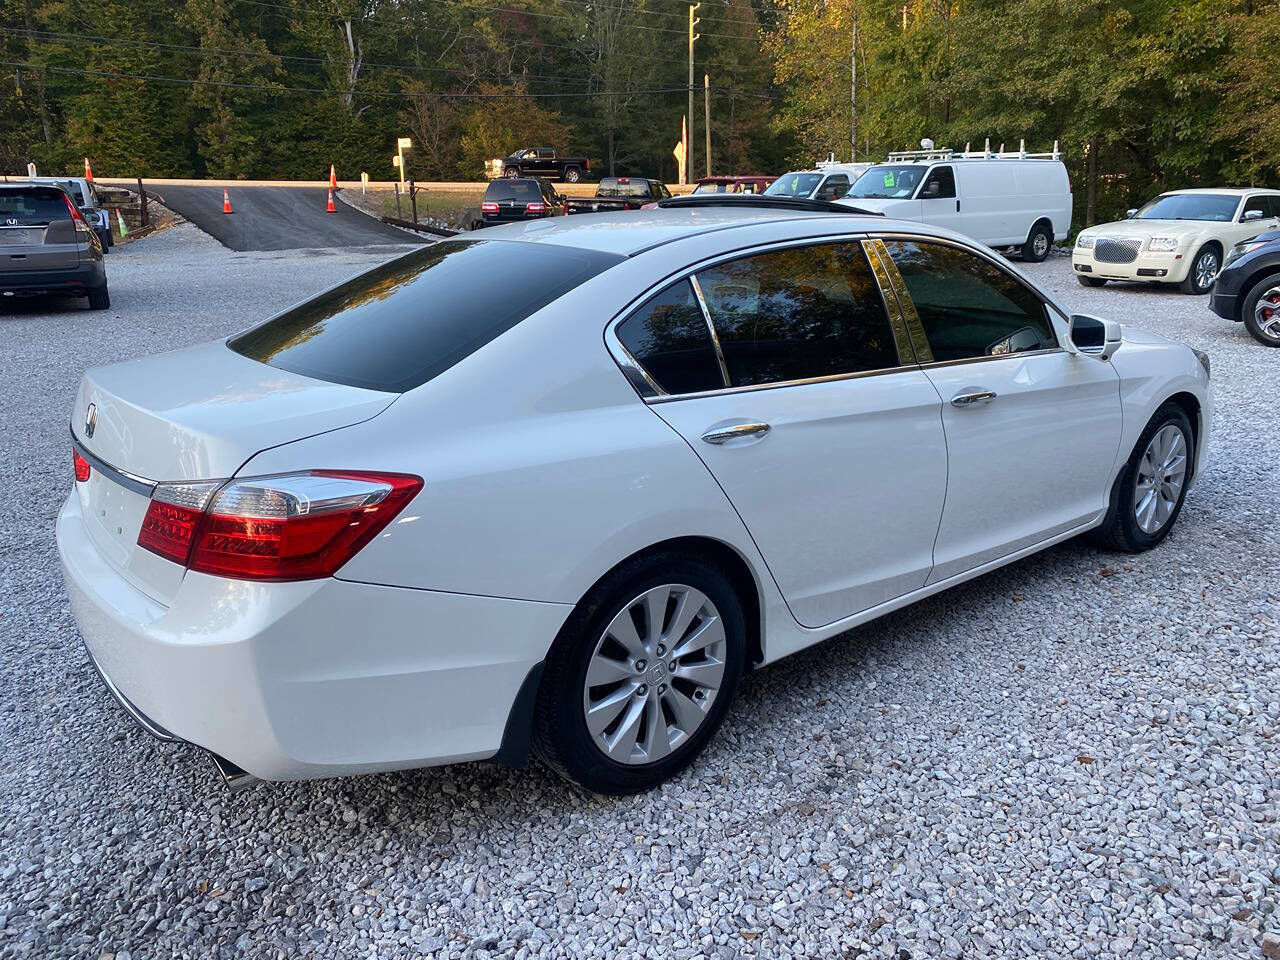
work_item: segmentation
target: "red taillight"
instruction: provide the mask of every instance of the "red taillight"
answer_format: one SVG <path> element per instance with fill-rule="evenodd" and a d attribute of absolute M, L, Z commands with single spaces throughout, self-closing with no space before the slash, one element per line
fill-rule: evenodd
<path fill-rule="evenodd" d="M 630 184 L 630 177 L 617 177 L 617 182 L 621 184 Z"/>
<path fill-rule="evenodd" d="M 88 232 L 89 228 L 87 223 L 79 210 L 73 203 L 68 195 L 64 194 L 63 199 L 71 215 L 74 225 L 74 229 L 78 232 Z"/>
<path fill-rule="evenodd" d="M 526 204 L 526 213 L 545 213 L 547 210 L 547 205 L 542 202 L 535 202 Z"/>
<path fill-rule="evenodd" d="M 75 478 L 77 482 L 85 482 L 90 478 L 91 468 L 89 462 L 77 450 L 73 448 L 73 465 Z"/>
<path fill-rule="evenodd" d="M 373 538 L 394 518 L 423 486 L 420 477 L 366 472 L 313 471 L 304 473 L 230 481 L 218 489 L 217 484 L 160 485 L 153 497 L 137 541 L 141 546 L 196 571 L 225 577 L 259 580 L 301 580 L 331 576 Z"/>
<path fill-rule="evenodd" d="M 499 212 L 499 205 L 496 203 L 490 202 L 482 203 L 481 209 L 483 213 L 495 213 Z"/>
<path fill-rule="evenodd" d="M 585 169 L 590 172 L 590 162 L 587 158 L 584 162 Z"/>

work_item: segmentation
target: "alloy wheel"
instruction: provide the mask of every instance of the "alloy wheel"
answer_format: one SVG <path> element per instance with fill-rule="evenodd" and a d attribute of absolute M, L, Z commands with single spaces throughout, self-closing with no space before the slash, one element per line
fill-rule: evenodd
<path fill-rule="evenodd" d="M 684 584 L 667 584 L 651 588 L 621 607 L 599 639 L 587 667 L 583 693 L 583 709 L 588 731 L 596 747 L 613 761 L 631 765 L 644 764 L 663 759 L 694 735 L 707 717 L 724 678 L 727 641 L 723 621 L 714 603 L 703 592 Z"/>
<path fill-rule="evenodd" d="M 1215 252 L 1210 250 L 1205 252 L 1197 259 L 1194 269 L 1195 284 L 1198 290 L 1207 291 L 1212 285 L 1216 278 L 1218 271 L 1218 259 Z"/>
<path fill-rule="evenodd" d="M 1044 233 L 1040 233 L 1035 236 L 1033 243 L 1033 249 L 1036 257 L 1042 259 L 1047 255 L 1049 247 L 1049 239 Z"/>
<path fill-rule="evenodd" d="M 1280 286 L 1269 288 L 1259 299 L 1254 310 L 1255 324 L 1258 330 L 1265 336 L 1271 339 L 1280 340 Z"/>
<path fill-rule="evenodd" d="M 1135 516 L 1139 529 L 1148 534 L 1155 534 L 1168 522 L 1179 502 L 1186 475 L 1188 446 L 1182 428 L 1170 422 L 1160 429 L 1151 439 L 1138 465 L 1134 504 Z"/>

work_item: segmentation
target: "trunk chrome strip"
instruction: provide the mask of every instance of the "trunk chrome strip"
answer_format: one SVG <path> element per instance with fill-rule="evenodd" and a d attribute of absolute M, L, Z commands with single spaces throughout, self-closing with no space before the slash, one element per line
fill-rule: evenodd
<path fill-rule="evenodd" d="M 158 482 L 141 477 L 110 465 L 89 451 L 79 440 L 72 429 L 71 436 L 73 447 L 78 453 L 88 461 L 92 469 L 96 470 L 117 484 L 131 491 L 150 498 Z"/>

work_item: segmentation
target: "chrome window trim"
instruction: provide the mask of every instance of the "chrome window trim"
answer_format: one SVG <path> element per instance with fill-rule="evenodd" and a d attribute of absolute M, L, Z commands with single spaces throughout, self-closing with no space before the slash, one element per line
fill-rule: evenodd
<path fill-rule="evenodd" d="M 915 360 L 904 355 L 893 327 L 892 315 L 883 286 L 881 292 L 897 349 L 899 364 L 894 367 L 761 384 L 754 384 L 689 393 L 671 394 L 662 389 L 627 350 L 615 333 L 616 328 L 652 297 L 685 280 L 690 281 L 706 319 L 710 320 L 700 286 L 693 282 L 697 272 L 728 262 L 763 253 L 800 247 L 842 243 L 861 245 L 868 237 L 868 230 L 854 232 L 814 236 L 756 244 L 717 254 L 673 272 L 648 288 L 624 307 L 606 327 L 605 342 L 614 360 L 645 403 L 652 404 L 702 397 L 710 397 L 892 374 L 920 369 Z M 713 323 L 710 327 L 719 360 L 722 355 Z M 867 256 L 877 286 L 882 286 L 871 261 Z M 904 237 L 928 238 L 927 234 L 903 234 Z M 722 377 L 727 377 L 727 370 L 722 366 Z"/>
<path fill-rule="evenodd" d="M 158 481 L 150 480 L 117 468 L 107 463 L 86 449 L 71 429 L 71 436 L 73 447 L 78 453 L 88 461 L 92 469 L 96 470 L 117 484 L 131 491 L 151 498 Z"/>
<path fill-rule="evenodd" d="M 1064 347 L 1056 329 L 1047 314 L 1051 310 L 1064 317 L 1064 310 L 1026 280 L 1003 265 L 995 254 L 983 249 L 950 239 L 922 234 L 898 233 L 885 233 L 874 236 L 876 241 L 893 240 L 929 243 L 947 246 L 976 255 L 1019 284 L 1036 298 L 1046 310 L 1046 321 L 1055 340 L 1054 347 L 1031 351 L 964 358 L 960 360 L 934 361 L 915 307 L 906 288 L 905 282 L 886 248 L 885 255 L 892 267 L 891 276 L 900 287 L 895 286 L 895 292 L 899 292 L 909 329 L 917 328 L 930 358 L 919 365 L 924 369 L 928 369 L 1023 357 L 1073 352 Z"/>
<path fill-rule="evenodd" d="M 722 347 L 708 308 L 697 274 L 693 273 L 688 276 L 688 280 L 697 300 L 712 342 L 716 356 L 724 387 L 730 387 L 731 383 Z"/>

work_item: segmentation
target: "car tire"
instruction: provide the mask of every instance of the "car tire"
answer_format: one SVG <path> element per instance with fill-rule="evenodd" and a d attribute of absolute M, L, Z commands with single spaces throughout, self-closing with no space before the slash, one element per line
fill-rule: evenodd
<path fill-rule="evenodd" d="M 1183 292 L 1192 295 L 1205 295 L 1211 290 L 1222 262 L 1220 249 L 1213 243 L 1206 243 L 1198 249 L 1191 261 L 1187 276 L 1180 285 Z"/>
<path fill-rule="evenodd" d="M 1084 286 L 1092 288 L 1098 288 L 1102 287 L 1107 283 L 1107 279 L 1078 274 L 1076 276 L 1079 283 Z"/>
<path fill-rule="evenodd" d="M 718 729 L 734 695 L 745 661 L 746 629 L 743 605 L 728 577 L 718 568 L 684 552 L 661 551 L 627 562 L 610 573 L 579 603 L 558 635 L 546 659 L 535 707 L 533 746 L 541 758 L 559 774 L 588 791 L 619 796 L 655 788 L 690 764 Z M 659 630 L 648 630 L 651 608 L 664 618 Z M 589 723 L 588 709 L 597 715 Z M 621 632 L 628 645 L 616 639 Z"/>
<path fill-rule="evenodd" d="M 1026 262 L 1043 262 L 1047 257 L 1052 245 L 1052 231 L 1049 225 L 1042 221 L 1034 224 L 1027 238 L 1021 248 L 1021 259 Z"/>
<path fill-rule="evenodd" d="M 581 177 L 580 170 L 576 167 L 569 167 L 565 169 L 564 177 L 565 181 L 571 183 L 578 183 Z"/>
<path fill-rule="evenodd" d="M 1251 288 L 1241 300 L 1241 317 L 1248 332 L 1259 342 L 1268 346 L 1280 347 L 1280 273 L 1262 279 Z"/>
<path fill-rule="evenodd" d="M 110 234 L 108 230 L 103 232 L 98 232 L 97 236 L 104 254 L 109 253 L 111 245 Z"/>
<path fill-rule="evenodd" d="M 1101 546 L 1127 552 L 1141 552 L 1155 547 L 1167 536 L 1180 515 L 1195 461 L 1195 441 L 1191 423 L 1185 411 L 1176 403 L 1166 402 L 1157 411 L 1139 437 L 1131 455 L 1114 484 L 1108 511 L 1102 524 L 1092 532 L 1092 539 Z M 1176 476 L 1176 484 L 1169 481 L 1169 476 Z"/>
<path fill-rule="evenodd" d="M 520 177 L 520 169 L 517 167 L 505 167 L 503 173 L 504 177 L 514 179 Z"/>
<path fill-rule="evenodd" d="M 91 289 L 88 293 L 88 301 L 90 309 L 95 310 L 105 310 L 110 308 L 110 299 L 108 287 L 104 286 L 97 289 Z"/>

